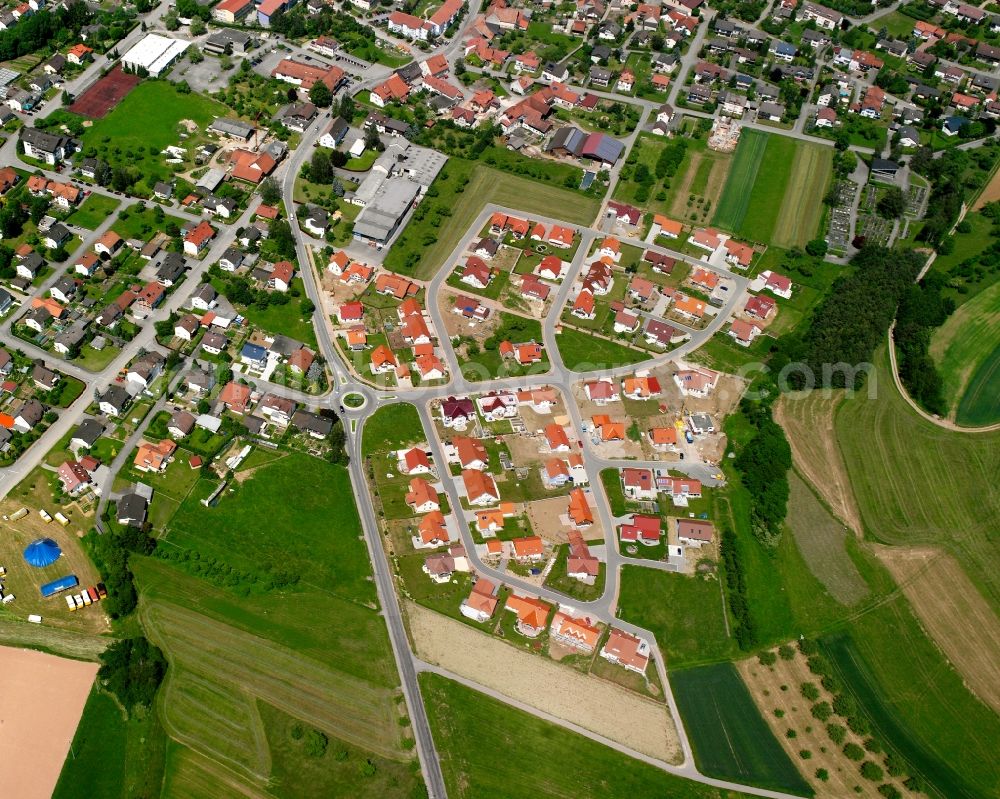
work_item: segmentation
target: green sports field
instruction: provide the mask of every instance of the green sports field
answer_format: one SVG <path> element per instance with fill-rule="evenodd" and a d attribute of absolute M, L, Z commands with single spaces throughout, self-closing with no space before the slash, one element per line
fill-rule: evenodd
<path fill-rule="evenodd" d="M 751 241 L 787 247 L 801 246 L 815 236 L 822 216 L 822 199 L 832 172 L 832 148 L 803 142 L 790 137 L 753 130 L 743 130 L 713 223 Z"/>
<path fill-rule="evenodd" d="M 450 799 L 539 799 L 609 799 L 657 797 L 664 799 L 734 799 L 741 795 L 675 777 L 596 742 L 434 674 L 420 674 L 420 684 Z"/>
<path fill-rule="evenodd" d="M 673 673 L 671 677 L 674 695 L 700 771 L 706 775 L 811 797 L 812 791 L 772 733 L 756 707 L 750 694 L 733 665 L 728 662 Z"/>

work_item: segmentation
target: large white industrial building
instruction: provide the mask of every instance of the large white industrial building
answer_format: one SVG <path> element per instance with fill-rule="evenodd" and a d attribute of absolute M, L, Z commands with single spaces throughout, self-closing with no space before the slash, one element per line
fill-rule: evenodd
<path fill-rule="evenodd" d="M 158 77 L 164 71 L 190 46 L 191 42 L 150 33 L 131 48 L 122 56 L 121 61 L 123 66 L 132 70 L 145 69 L 151 77 Z"/>

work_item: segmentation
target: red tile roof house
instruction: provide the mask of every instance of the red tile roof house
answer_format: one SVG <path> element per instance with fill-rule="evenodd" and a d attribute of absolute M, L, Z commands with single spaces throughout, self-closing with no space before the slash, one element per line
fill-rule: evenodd
<path fill-rule="evenodd" d="M 647 546 L 655 546 L 660 543 L 661 535 L 660 517 L 656 516 L 633 514 L 631 522 L 621 524 L 619 536 L 622 543 L 641 543 Z"/>
<path fill-rule="evenodd" d="M 544 433 L 549 450 L 553 452 L 566 452 L 570 450 L 570 443 L 564 428 L 556 422 L 545 426 Z"/>
<path fill-rule="evenodd" d="M 493 479 L 490 475 L 475 469 L 464 469 L 461 475 L 466 496 L 470 505 L 477 506 L 485 506 L 497 503 L 500 499 L 499 492 Z"/>
<path fill-rule="evenodd" d="M 463 601 L 460 607 L 460 613 L 468 618 L 479 623 L 483 623 L 489 620 L 495 612 L 498 600 L 495 594 L 497 587 L 494 583 L 480 576 L 475 582 L 469 596 Z"/>
<path fill-rule="evenodd" d="M 581 319 L 588 320 L 594 319 L 596 314 L 596 303 L 592 291 L 586 288 L 580 291 L 575 300 L 571 310 L 571 314 Z"/>
<path fill-rule="evenodd" d="M 673 375 L 673 379 L 683 395 L 702 398 L 707 397 L 716 386 L 720 376 L 718 372 L 703 368 L 694 368 L 692 369 L 680 370 Z"/>
<path fill-rule="evenodd" d="M 489 454 L 481 441 L 467 436 L 455 436 L 445 445 L 445 454 L 449 462 L 457 464 L 463 469 L 475 469 L 481 471 L 487 470 L 489 465 Z"/>
<path fill-rule="evenodd" d="M 594 523 L 593 513 L 589 504 L 586 493 L 580 488 L 574 488 L 569 495 L 569 502 L 567 510 L 568 515 L 572 522 L 577 527 L 588 527 Z"/>
<path fill-rule="evenodd" d="M 91 481 L 90 476 L 85 468 L 78 461 L 65 461 L 58 469 L 58 476 L 63 486 L 63 489 L 67 494 L 74 495 L 80 492 L 88 486 Z"/>
<path fill-rule="evenodd" d="M 431 462 L 427 453 L 423 448 L 414 447 L 405 451 L 399 451 L 399 455 L 398 468 L 401 473 L 406 475 L 427 474 L 432 472 Z"/>
<path fill-rule="evenodd" d="M 434 548 L 448 544 L 450 539 L 447 529 L 444 515 L 439 511 L 432 511 L 423 517 L 419 522 L 416 535 L 410 536 L 415 549 L 423 549 Z"/>
<path fill-rule="evenodd" d="M 764 288 L 776 295 L 785 299 L 790 299 L 792 294 L 792 281 L 785 276 L 770 271 L 762 274 L 766 279 Z"/>
<path fill-rule="evenodd" d="M 759 295 L 749 297 L 743 309 L 745 314 L 753 318 L 764 321 L 768 319 L 774 312 L 776 304 L 772 298 Z"/>
<path fill-rule="evenodd" d="M 274 264 L 269 276 L 267 284 L 268 288 L 281 292 L 288 292 L 294 275 L 294 267 L 289 261 L 280 261 Z"/>
<path fill-rule="evenodd" d="M 517 616 L 515 627 L 519 633 L 530 638 L 536 638 L 545 630 L 549 614 L 553 607 L 537 598 L 523 597 L 512 594 L 505 603 L 505 609 L 514 612 Z"/>
<path fill-rule="evenodd" d="M 592 624 L 590 618 L 574 618 L 559 610 L 554 617 L 550 629 L 550 637 L 561 644 L 588 653 L 593 652 L 600 637 L 600 630 Z"/>
<path fill-rule="evenodd" d="M 613 627 L 607 641 L 600 651 L 600 655 L 608 661 L 640 674 L 644 674 L 649 660 L 650 649 L 648 642 L 631 634 Z"/>
<path fill-rule="evenodd" d="M 184 241 L 184 251 L 186 255 L 197 256 L 204 250 L 215 235 L 215 231 L 209 223 L 205 221 L 201 221 L 198 225 L 192 228 L 186 235 Z"/>
<path fill-rule="evenodd" d="M 711 543 L 715 534 L 715 527 L 710 521 L 693 519 L 682 519 L 677 519 L 677 533 L 679 542 L 685 545 L 699 547 L 706 543 Z"/>
<path fill-rule="evenodd" d="M 551 286 L 543 282 L 533 275 L 528 274 L 522 277 L 520 285 L 520 289 L 521 295 L 527 299 L 545 302 L 551 291 Z"/>
<path fill-rule="evenodd" d="M 251 396 L 251 390 L 248 386 L 230 381 L 223 389 L 219 396 L 219 402 L 223 404 L 228 410 L 241 415 L 246 412 Z"/>
<path fill-rule="evenodd" d="M 416 513 L 422 514 L 441 510 L 437 492 L 429 482 L 423 478 L 417 477 L 410 480 L 409 485 L 409 490 L 405 498 L 406 504 Z"/>
<path fill-rule="evenodd" d="M 593 585 L 599 573 L 600 563 L 598 559 L 592 555 L 581 533 L 577 530 L 571 530 L 568 534 L 567 576 L 589 585 Z"/>
<path fill-rule="evenodd" d="M 761 328 L 751 322 L 740 319 L 733 319 L 727 335 L 733 338 L 738 345 L 748 348 L 761 333 Z"/>
<path fill-rule="evenodd" d="M 338 321 L 342 324 L 354 324 L 363 321 L 364 313 L 364 305 L 359 301 L 354 301 L 343 304 L 338 307 L 337 313 Z"/>
<path fill-rule="evenodd" d="M 512 555 L 516 561 L 523 563 L 532 563 L 537 562 L 543 559 L 545 555 L 544 541 L 537 536 L 514 538 L 510 543 Z"/>
<path fill-rule="evenodd" d="M 599 405 L 601 405 L 620 400 L 620 395 L 617 385 L 613 380 L 605 378 L 585 383 L 584 387 L 584 391 L 588 399 Z"/>
<path fill-rule="evenodd" d="M 488 266 L 482 259 L 477 256 L 470 256 L 461 272 L 460 281 L 468 285 L 481 289 L 485 289 L 490 283 L 495 275 L 495 270 Z"/>
<path fill-rule="evenodd" d="M 626 467 L 621 470 L 621 476 L 623 492 L 627 498 L 635 500 L 654 500 L 658 494 L 651 469 Z"/>

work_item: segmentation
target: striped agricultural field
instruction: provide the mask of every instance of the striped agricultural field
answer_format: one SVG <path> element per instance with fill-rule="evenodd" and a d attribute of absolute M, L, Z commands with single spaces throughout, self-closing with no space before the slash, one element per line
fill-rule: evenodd
<path fill-rule="evenodd" d="M 720 227 L 736 233 L 741 227 L 748 210 L 753 189 L 755 185 L 770 135 L 756 130 L 743 130 L 731 166 L 727 180 L 713 222 Z"/>
<path fill-rule="evenodd" d="M 822 202 L 832 173 L 832 149 L 822 145 L 796 142 L 796 149 L 791 168 L 791 175 L 785 187 L 784 196 L 771 238 L 771 243 L 783 247 L 802 246 L 816 236 L 823 212 Z"/>

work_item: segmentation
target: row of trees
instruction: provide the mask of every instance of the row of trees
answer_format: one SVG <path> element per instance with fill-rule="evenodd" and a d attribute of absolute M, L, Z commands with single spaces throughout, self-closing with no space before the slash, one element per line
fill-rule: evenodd
<path fill-rule="evenodd" d="M 723 528 L 720 535 L 720 556 L 722 561 L 730 611 L 736 622 L 733 633 L 739 647 L 744 651 L 752 650 L 758 644 L 758 632 L 750 610 L 743 564 L 735 534 L 728 528 Z"/>
<path fill-rule="evenodd" d="M 742 414 L 751 424 L 755 431 L 749 441 L 740 448 L 734 464 L 751 499 L 751 522 L 753 534 L 760 543 L 768 547 L 775 547 L 780 540 L 782 526 L 786 515 L 789 492 L 787 473 L 792 464 L 790 447 L 782 429 L 772 418 L 771 405 L 775 393 L 767 391 L 767 398 L 762 400 L 742 399 L 740 409 Z"/>
<path fill-rule="evenodd" d="M 941 273 L 932 271 L 918 284 L 910 286 L 903 296 L 897 313 L 894 340 L 898 356 L 898 368 L 900 377 L 911 397 L 932 413 L 943 415 L 947 413 L 948 407 L 944 396 L 942 379 L 928 351 L 933 330 L 942 324 L 955 309 L 955 303 L 951 298 L 943 296 L 942 291 L 946 288 L 947 280 Z"/>

